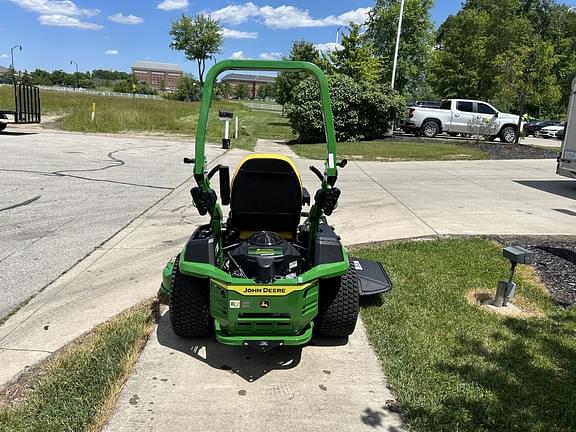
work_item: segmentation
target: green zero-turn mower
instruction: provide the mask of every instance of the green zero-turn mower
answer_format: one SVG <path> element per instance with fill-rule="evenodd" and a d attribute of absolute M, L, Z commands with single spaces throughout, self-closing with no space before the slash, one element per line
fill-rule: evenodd
<path fill-rule="evenodd" d="M 327 80 L 322 70 L 308 62 L 279 61 L 227 60 L 214 65 L 208 73 L 204 87 L 197 131 L 194 159 L 184 159 L 184 163 L 193 163 L 196 186 L 191 191 L 193 202 L 200 215 L 209 215 L 211 223 L 197 227 L 180 254 L 165 266 L 160 294 L 170 296 L 170 317 L 174 334 L 185 337 L 205 337 L 214 334 L 220 343 L 231 345 L 247 345 L 265 351 L 280 345 L 290 346 L 308 343 L 313 336 L 343 338 L 349 336 L 355 328 L 359 309 L 359 296 L 381 293 L 390 289 L 391 285 L 382 264 L 349 257 L 338 236 L 325 218 L 335 210 L 341 191 L 335 187 L 338 167 L 343 168 L 347 161 L 337 162 L 335 133 Z M 207 173 L 205 154 L 206 129 L 215 80 L 224 70 L 291 71 L 307 71 L 318 79 L 322 101 L 327 150 L 324 172 L 313 166 L 309 167 L 322 182 L 308 213 L 302 213 L 302 207 L 312 203 L 293 162 L 285 156 L 270 154 L 254 154 L 241 161 L 231 181 L 228 166 L 216 165 Z M 231 206 L 226 222 L 210 180 L 218 172 L 221 204 Z"/>

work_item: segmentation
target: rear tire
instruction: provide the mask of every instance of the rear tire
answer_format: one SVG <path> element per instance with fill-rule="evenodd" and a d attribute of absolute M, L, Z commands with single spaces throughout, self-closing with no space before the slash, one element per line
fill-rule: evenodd
<path fill-rule="evenodd" d="M 7 124 L 5 123 L 1 123 L 0 121 L 0 132 L 4 130 L 7 126 Z"/>
<path fill-rule="evenodd" d="M 337 338 L 346 337 L 353 333 L 358 318 L 359 308 L 359 296 L 358 281 L 354 267 L 350 266 L 348 272 L 341 276 L 324 280 L 320 280 L 320 289 L 319 312 L 315 322 L 315 331 L 318 336 L 323 337 L 330 337 Z"/>
<path fill-rule="evenodd" d="M 172 288 L 170 298 L 170 317 L 173 330 L 176 335 L 184 337 L 204 337 L 210 335 L 212 329 L 210 312 L 209 291 L 209 279 L 202 279 L 189 276 L 180 273 L 179 268 L 179 255 L 175 261 L 172 276 Z"/>
<path fill-rule="evenodd" d="M 421 130 L 422 135 L 426 137 L 427 138 L 434 138 L 440 132 L 440 128 L 439 124 L 435 121 L 431 120 L 428 120 L 422 125 Z"/>
<path fill-rule="evenodd" d="M 517 133 L 515 128 L 511 126 L 506 126 L 501 130 L 499 135 L 502 142 L 508 143 L 509 144 L 515 142 Z"/>

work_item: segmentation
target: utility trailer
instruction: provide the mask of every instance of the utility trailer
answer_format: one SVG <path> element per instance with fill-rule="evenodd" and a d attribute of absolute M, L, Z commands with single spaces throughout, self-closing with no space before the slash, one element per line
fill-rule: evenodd
<path fill-rule="evenodd" d="M 4 130 L 8 124 L 29 124 L 40 123 L 41 119 L 40 92 L 39 87 L 20 83 L 14 83 L 13 87 L 14 95 L 14 110 L 5 110 L 0 107 L 0 131 Z"/>
<path fill-rule="evenodd" d="M 560 153 L 558 159 L 557 170 L 557 174 L 568 177 L 576 178 L 576 77 L 572 83 L 568 114 Z"/>

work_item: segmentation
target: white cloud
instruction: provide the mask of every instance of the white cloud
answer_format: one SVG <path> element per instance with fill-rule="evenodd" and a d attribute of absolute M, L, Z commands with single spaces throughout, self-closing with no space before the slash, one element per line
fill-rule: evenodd
<path fill-rule="evenodd" d="M 341 44 L 333 42 L 329 42 L 327 43 L 320 43 L 315 45 L 316 49 L 321 52 L 325 53 L 329 52 L 343 49 L 343 47 Z"/>
<path fill-rule="evenodd" d="M 268 27 L 274 29 L 282 29 L 312 27 L 319 27 L 343 25 L 347 25 L 352 21 L 356 23 L 363 24 L 366 20 L 369 12 L 372 8 L 360 8 L 343 13 L 339 15 L 332 15 L 322 18 L 313 18 L 308 10 L 298 8 L 294 6 L 284 5 L 276 7 L 268 6 L 259 7 L 251 1 L 242 5 L 230 5 L 210 13 L 212 17 L 224 22 L 234 25 L 242 24 L 250 20 L 261 22 Z"/>
<path fill-rule="evenodd" d="M 266 52 L 259 54 L 258 58 L 265 60 L 278 60 L 282 58 L 282 53 L 280 52 Z"/>
<path fill-rule="evenodd" d="M 181 10 L 186 9 L 189 5 L 189 4 L 188 0 L 164 0 L 156 7 L 159 9 L 166 11 L 177 10 Z"/>
<path fill-rule="evenodd" d="M 233 52 L 230 58 L 233 59 L 244 59 L 244 52 L 242 51 L 235 51 L 237 52 Z"/>
<path fill-rule="evenodd" d="M 117 13 L 117 14 L 110 16 L 108 16 L 108 19 L 117 23 L 129 25 L 133 25 L 140 24 L 144 22 L 143 18 L 133 15 L 129 15 L 125 16 L 121 13 Z"/>
<path fill-rule="evenodd" d="M 0 58 L 8 58 L 8 55 L 6 54 L 2 54 L 1 53 Z"/>
<path fill-rule="evenodd" d="M 259 16 L 259 7 L 254 4 L 254 3 L 250 2 L 243 5 L 230 5 L 209 14 L 214 18 L 234 25 L 241 24 L 245 22 L 250 18 Z"/>
<path fill-rule="evenodd" d="M 119 53 L 119 51 L 115 49 L 110 49 L 112 50 L 108 50 L 103 54 L 110 55 L 118 55 Z"/>
<path fill-rule="evenodd" d="M 69 0 L 10 0 L 26 10 L 44 15 L 85 16 L 94 16 L 101 12 L 97 9 L 81 9 L 73 2 Z"/>
<path fill-rule="evenodd" d="M 38 19 L 41 25 L 62 27 L 66 27 L 85 30 L 100 30 L 102 26 L 93 23 L 85 22 L 75 18 L 69 16 L 61 15 L 53 14 L 55 15 L 40 15 Z"/>
<path fill-rule="evenodd" d="M 258 33 L 256 32 L 248 32 L 235 30 L 233 29 L 223 28 L 223 34 L 224 38 L 235 39 L 257 39 L 258 37 Z"/>

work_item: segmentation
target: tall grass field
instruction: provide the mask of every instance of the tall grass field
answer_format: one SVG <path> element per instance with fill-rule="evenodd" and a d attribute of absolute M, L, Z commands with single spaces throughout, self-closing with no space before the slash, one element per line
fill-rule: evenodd
<path fill-rule="evenodd" d="M 188 102 L 105 96 L 52 91 L 41 91 L 41 106 L 43 116 L 55 116 L 57 127 L 67 131 L 106 133 L 145 132 L 190 135 L 195 135 L 200 106 L 200 102 Z M 275 112 L 251 110 L 240 103 L 218 100 L 214 100 L 212 104 L 207 136 L 208 141 L 219 143 L 223 136 L 224 123 L 218 119 L 218 110 L 233 111 L 235 116 L 239 117 L 240 127 L 238 140 L 233 140 L 233 146 L 249 149 L 253 148 L 257 138 L 280 139 L 289 139 L 293 137 L 287 120 Z M 13 91 L 11 86 L 0 86 L 0 110 L 12 110 L 14 105 Z M 95 120 L 91 121 L 92 103 L 96 104 Z M 235 123 L 231 123 L 231 134 Z"/>

